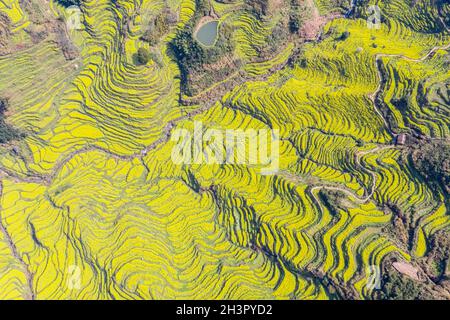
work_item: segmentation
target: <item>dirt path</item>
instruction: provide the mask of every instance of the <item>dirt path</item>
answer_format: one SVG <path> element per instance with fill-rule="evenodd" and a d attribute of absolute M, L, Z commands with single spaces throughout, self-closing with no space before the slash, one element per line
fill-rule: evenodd
<path fill-rule="evenodd" d="M 450 48 L 450 43 L 444 46 L 436 46 L 431 49 L 427 54 L 422 57 L 418 59 L 413 59 L 404 55 L 398 54 L 375 54 L 375 68 L 376 68 L 379 80 L 377 90 L 368 96 L 372 102 L 374 106 L 375 111 L 381 118 L 387 130 L 390 135 L 395 136 L 396 134 L 390 127 L 389 123 L 387 121 L 384 117 L 379 108 L 376 101 L 379 94 L 381 93 L 384 81 L 383 74 L 381 68 L 380 69 L 381 58 L 386 57 L 397 58 L 401 58 L 406 60 L 410 62 L 423 62 L 439 50 L 445 50 Z"/>
<path fill-rule="evenodd" d="M 356 202 L 361 203 L 365 203 L 369 201 L 372 197 L 376 189 L 376 180 L 377 182 L 376 174 L 368 169 L 361 165 L 360 158 L 367 154 L 374 153 L 378 151 L 393 148 L 395 147 L 391 145 L 386 146 L 378 146 L 375 148 L 370 150 L 362 151 L 356 153 L 356 162 L 358 166 L 369 173 L 372 177 L 372 184 L 367 196 L 363 197 L 358 196 L 355 192 L 348 189 L 344 187 L 324 185 L 316 186 L 310 189 L 311 194 L 315 201 L 318 205 L 323 215 L 323 209 L 320 201 L 314 194 L 315 191 L 323 189 L 338 191 L 342 192 L 348 196 L 354 198 Z M 296 175 L 286 171 L 282 171 L 279 175 L 290 180 L 294 182 L 299 182 L 303 180 L 302 178 Z"/>
<path fill-rule="evenodd" d="M 315 4 L 314 0 L 306 0 L 305 2 L 310 9 L 311 15 L 309 19 L 305 21 L 300 30 L 300 35 L 306 40 L 316 40 L 320 34 L 321 29 L 325 24 L 342 15 L 335 13 L 324 16 L 320 15 L 320 12 Z"/>
<path fill-rule="evenodd" d="M 416 268 L 412 265 L 406 262 L 402 261 L 400 262 L 394 262 L 392 265 L 397 271 L 401 273 L 410 277 L 411 278 L 416 281 L 420 281 L 419 274 L 419 269 Z"/>
<path fill-rule="evenodd" d="M 317 19 L 320 18 L 320 14 L 315 4 L 314 0 L 306 0 L 306 2 L 311 9 L 312 17 L 313 19 Z"/>

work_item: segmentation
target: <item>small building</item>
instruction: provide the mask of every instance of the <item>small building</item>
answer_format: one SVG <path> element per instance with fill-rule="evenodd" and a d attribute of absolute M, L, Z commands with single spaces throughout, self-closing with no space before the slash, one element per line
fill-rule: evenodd
<path fill-rule="evenodd" d="M 395 137 L 395 144 L 398 145 L 405 145 L 406 141 L 406 136 L 407 138 L 406 134 L 400 134 Z"/>

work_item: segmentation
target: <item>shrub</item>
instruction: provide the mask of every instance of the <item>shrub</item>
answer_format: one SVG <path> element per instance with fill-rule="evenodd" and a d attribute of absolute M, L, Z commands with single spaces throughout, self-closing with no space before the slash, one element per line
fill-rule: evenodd
<path fill-rule="evenodd" d="M 150 57 L 150 53 L 146 48 L 140 47 L 137 52 L 136 58 L 139 65 L 145 65 L 149 62 L 151 55 Z"/>
<path fill-rule="evenodd" d="M 444 191 L 448 194 L 450 191 L 450 143 L 444 140 L 437 140 L 435 141 L 429 141 L 421 143 L 415 146 L 415 149 L 411 152 L 410 159 L 414 167 L 423 177 L 428 184 L 435 188 L 441 186 Z"/>
<path fill-rule="evenodd" d="M 164 13 L 163 13 L 159 15 L 150 23 L 150 24 L 144 34 L 141 38 L 142 40 L 147 42 L 152 46 L 156 44 L 169 28 L 169 24 L 168 15 Z"/>
<path fill-rule="evenodd" d="M 69 7 L 73 5 L 79 6 L 81 2 L 81 0 L 57 0 L 56 2 L 65 7 Z"/>
<path fill-rule="evenodd" d="M 268 0 L 246 0 L 245 3 L 249 8 L 250 11 L 259 18 L 262 18 L 268 14 L 269 2 Z"/>
<path fill-rule="evenodd" d="M 9 142 L 13 140 L 17 140 L 25 136 L 16 129 L 10 126 L 5 122 L 4 115 L 7 110 L 9 106 L 9 102 L 8 100 L 4 98 L 0 98 L 0 144 L 3 144 Z"/>
<path fill-rule="evenodd" d="M 298 14 L 292 13 L 291 13 L 289 17 L 289 28 L 290 32 L 294 34 L 298 32 L 300 30 L 301 24 L 300 18 Z"/>
<path fill-rule="evenodd" d="M 342 33 L 340 37 L 337 38 L 338 41 L 344 41 L 349 38 L 350 34 L 350 32 L 348 31 L 346 31 Z"/>
<path fill-rule="evenodd" d="M 427 292 L 424 285 L 398 273 L 397 271 L 392 270 L 384 275 L 382 281 L 382 287 L 380 292 L 375 292 L 376 295 L 378 295 L 378 299 L 385 300 L 424 300 L 432 298 Z"/>
<path fill-rule="evenodd" d="M 341 206 L 341 202 L 345 197 L 345 196 L 342 192 L 333 190 L 329 190 L 321 189 L 319 193 L 320 198 L 333 216 L 337 215 Z"/>

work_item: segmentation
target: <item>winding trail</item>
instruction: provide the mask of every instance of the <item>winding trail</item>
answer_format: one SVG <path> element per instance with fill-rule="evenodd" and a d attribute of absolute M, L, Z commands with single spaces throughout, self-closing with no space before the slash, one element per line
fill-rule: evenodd
<path fill-rule="evenodd" d="M 387 121 L 384 117 L 379 108 L 376 101 L 378 96 L 381 92 L 383 88 L 382 87 L 384 82 L 382 70 L 380 68 L 381 58 L 385 57 L 398 58 L 404 59 L 410 62 L 415 62 L 419 63 L 424 61 L 430 57 L 439 50 L 445 50 L 450 48 L 450 43 L 443 46 L 436 46 L 431 49 L 427 54 L 422 57 L 418 59 L 414 59 L 400 54 L 375 54 L 375 68 L 376 68 L 379 80 L 378 85 L 376 91 L 369 95 L 369 98 L 372 102 L 374 106 L 375 111 L 381 118 L 387 130 L 390 135 L 395 136 L 396 134 L 390 127 L 389 123 Z"/>
<path fill-rule="evenodd" d="M 360 158 L 368 154 L 374 153 L 378 151 L 383 150 L 394 148 L 396 146 L 389 145 L 387 146 L 378 146 L 375 148 L 370 150 L 357 152 L 356 155 L 356 162 L 358 166 L 369 173 L 372 177 L 372 182 L 371 186 L 369 190 L 370 190 L 365 197 L 360 197 L 354 192 L 342 187 L 328 186 L 317 186 L 311 189 L 311 191 L 315 190 L 324 189 L 340 191 L 354 198 L 356 202 L 361 203 L 365 203 L 369 201 L 372 197 L 376 190 L 376 183 L 377 179 L 376 174 L 372 171 L 364 167 L 360 162 Z"/>
<path fill-rule="evenodd" d="M 316 186 L 310 189 L 311 196 L 315 199 L 314 200 L 318 205 L 323 215 L 323 209 L 321 203 L 314 193 L 315 191 L 323 189 L 338 191 L 342 192 L 351 197 L 355 199 L 356 202 L 361 203 L 365 203 L 369 201 L 372 197 L 376 190 L 376 183 L 377 179 L 376 174 L 372 171 L 364 167 L 360 162 L 360 158 L 368 154 L 377 152 L 377 151 L 395 148 L 395 146 L 391 145 L 385 146 L 378 146 L 370 150 L 360 151 L 355 154 L 356 158 L 356 164 L 361 168 L 369 173 L 372 177 L 372 182 L 370 190 L 365 197 L 360 197 L 354 192 L 344 187 L 337 186 L 325 185 Z M 279 175 L 293 182 L 299 182 L 303 180 L 302 178 L 294 174 L 285 171 L 281 171 Z"/>

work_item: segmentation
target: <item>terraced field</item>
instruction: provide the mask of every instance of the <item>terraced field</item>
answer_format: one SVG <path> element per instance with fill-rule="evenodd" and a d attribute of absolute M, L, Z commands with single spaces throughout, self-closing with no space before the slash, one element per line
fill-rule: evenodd
<path fill-rule="evenodd" d="M 450 4 L 446 1 L 418 0 L 365 1 L 364 6 L 351 9 L 351 1 L 266 1 L 269 11 L 258 13 L 253 1 L 149 0 L 0 0 L 0 104 L 0 125 L 14 133 L 0 145 L 0 299 L 378 299 L 381 287 L 369 285 L 375 267 L 387 273 L 393 260 L 417 268 L 421 283 L 433 297 L 450 299 L 449 264 L 450 247 L 445 247 L 444 270 L 437 275 L 430 271 L 434 255 L 438 235 L 448 238 L 450 226 L 448 185 L 433 181 L 415 166 L 414 155 L 422 145 L 440 144 L 448 147 L 450 136 Z M 263 175 L 260 164 L 208 163 L 177 164 L 172 158 L 177 130 L 193 130 L 195 123 L 202 123 L 204 130 L 279 130 L 279 170 Z M 188 75 L 195 94 L 183 91 L 184 68 L 173 49 L 178 37 L 203 15 L 209 15 L 230 31 L 230 51 L 221 52 Z M 378 5 L 383 17 L 378 28 L 368 28 L 366 6 Z M 169 17 L 155 39 L 145 41 L 148 25 L 163 15 Z M 285 19 L 297 6 L 302 7 L 298 30 Z M 147 61 L 138 60 L 139 48 L 149 53 Z M 314 40 L 304 36 L 316 32 Z"/>

